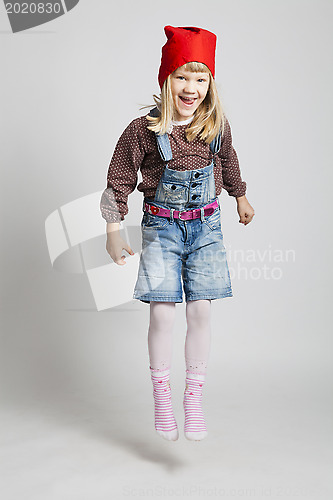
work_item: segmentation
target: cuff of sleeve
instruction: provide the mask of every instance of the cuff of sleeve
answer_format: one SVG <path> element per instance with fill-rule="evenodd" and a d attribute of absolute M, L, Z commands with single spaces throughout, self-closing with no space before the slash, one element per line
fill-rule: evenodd
<path fill-rule="evenodd" d="M 236 198 L 243 196 L 246 194 L 247 188 L 246 184 L 243 180 L 242 186 L 240 186 L 237 190 L 233 191 L 229 191 L 229 196 L 232 196 Z"/>
<path fill-rule="evenodd" d="M 107 223 L 114 223 L 116 222 L 120 223 L 123 219 L 124 221 L 124 217 L 123 217 L 118 214 L 114 214 L 106 218 L 107 217 L 103 217 Z"/>

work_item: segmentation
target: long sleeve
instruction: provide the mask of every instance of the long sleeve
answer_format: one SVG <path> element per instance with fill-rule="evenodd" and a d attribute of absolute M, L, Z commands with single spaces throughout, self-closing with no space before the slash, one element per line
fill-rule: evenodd
<path fill-rule="evenodd" d="M 137 173 L 143 160 L 145 153 L 139 139 L 136 124 L 136 120 L 133 120 L 122 133 L 117 143 L 108 169 L 107 178 L 107 187 L 102 194 L 100 204 L 100 208 L 102 216 L 107 222 L 119 222 L 124 219 L 129 210 L 127 204 L 129 194 L 133 192 L 137 184 Z"/>
<path fill-rule="evenodd" d="M 221 149 L 218 155 L 221 158 L 223 186 L 227 191 L 230 196 L 239 197 L 245 195 L 246 191 L 246 182 L 242 180 L 237 154 L 233 146 L 231 129 L 229 121 L 226 119 L 224 134 L 223 133 Z"/>

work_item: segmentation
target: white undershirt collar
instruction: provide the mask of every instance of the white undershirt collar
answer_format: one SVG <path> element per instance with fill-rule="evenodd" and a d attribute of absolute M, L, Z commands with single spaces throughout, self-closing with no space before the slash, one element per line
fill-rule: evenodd
<path fill-rule="evenodd" d="M 176 125 L 176 126 L 180 125 L 184 125 L 188 124 L 193 120 L 194 116 L 189 117 L 188 119 L 180 121 L 172 120 L 172 125 Z"/>
<path fill-rule="evenodd" d="M 190 123 L 193 120 L 194 116 L 192 116 L 187 119 L 187 120 L 180 121 L 172 120 L 170 126 L 168 130 L 168 133 L 171 134 L 173 129 L 173 126 L 177 126 L 186 125 Z"/>

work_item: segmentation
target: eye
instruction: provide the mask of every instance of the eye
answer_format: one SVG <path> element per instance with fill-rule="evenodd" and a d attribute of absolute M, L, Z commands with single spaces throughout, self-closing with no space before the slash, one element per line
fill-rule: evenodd
<path fill-rule="evenodd" d="M 198 80 L 200 83 L 208 81 L 204 78 L 199 78 Z"/>
<path fill-rule="evenodd" d="M 177 76 L 177 79 L 184 79 L 184 77 L 182 76 Z"/>

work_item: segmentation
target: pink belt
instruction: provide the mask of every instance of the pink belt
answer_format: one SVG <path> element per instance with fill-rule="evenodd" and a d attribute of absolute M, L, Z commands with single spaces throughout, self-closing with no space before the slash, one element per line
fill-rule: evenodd
<path fill-rule="evenodd" d="M 201 208 L 187 211 L 181 211 L 173 210 L 173 217 L 184 221 L 193 219 L 201 217 Z M 145 202 L 144 207 L 145 207 L 145 211 L 153 215 L 156 215 L 164 217 L 170 217 L 171 211 L 170 209 L 166 209 L 159 207 L 153 205 Z M 207 216 L 211 215 L 214 211 L 219 205 L 217 199 L 211 203 L 204 206 L 204 215 Z"/>

